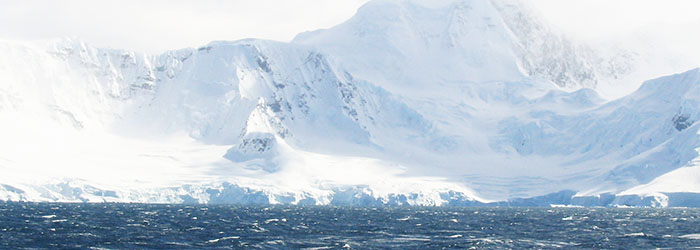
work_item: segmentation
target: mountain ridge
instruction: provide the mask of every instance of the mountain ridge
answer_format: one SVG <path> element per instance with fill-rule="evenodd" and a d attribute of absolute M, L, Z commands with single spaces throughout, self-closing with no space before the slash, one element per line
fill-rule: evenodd
<path fill-rule="evenodd" d="M 0 50 L 14 57 L 0 60 L 3 84 L 0 88 L 0 117 L 4 122 L 3 136 L 9 140 L 0 151 L 0 169 L 10 174 L 0 180 L 0 199 L 39 201 L 89 201 L 330 204 L 345 205 L 500 205 L 555 204 L 668 206 L 681 203 L 672 200 L 678 189 L 660 188 L 674 193 L 654 192 L 655 188 L 697 156 L 698 105 L 695 101 L 698 70 L 648 81 L 634 94 L 612 101 L 606 101 L 590 88 L 614 75 L 598 73 L 597 55 L 579 57 L 579 49 L 548 28 L 524 7 L 525 2 L 477 1 L 445 1 L 430 4 L 412 1 L 373 1 L 362 7 L 355 18 L 332 29 L 301 34 L 291 43 L 258 40 L 218 41 L 204 46 L 148 55 L 126 51 L 93 48 L 81 41 L 65 40 L 54 43 L 46 50 L 0 44 Z M 514 34 L 513 27 L 528 27 L 539 32 Z M 635 62 L 622 62 L 625 68 Z M 624 75 L 627 69 L 612 73 Z M 690 178 L 685 185 L 695 185 Z"/>

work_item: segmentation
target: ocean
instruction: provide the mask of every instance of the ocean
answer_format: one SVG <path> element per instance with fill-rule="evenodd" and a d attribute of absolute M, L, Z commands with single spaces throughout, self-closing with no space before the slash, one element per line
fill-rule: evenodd
<path fill-rule="evenodd" d="M 583 249 L 647 249 L 666 248 L 677 249 L 700 248 L 700 209 L 611 208 L 504 208 L 426 207 L 362 207 L 245 205 L 185 205 L 104 203 L 91 204 L 81 203 L 38 203 L 8 202 L 0 204 L 0 249 L 232 249 L 387 249 Z"/>

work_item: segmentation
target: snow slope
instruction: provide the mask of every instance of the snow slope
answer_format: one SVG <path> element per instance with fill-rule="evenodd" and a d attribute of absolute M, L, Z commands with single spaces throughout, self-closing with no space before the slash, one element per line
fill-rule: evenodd
<path fill-rule="evenodd" d="M 647 81 L 636 93 L 608 102 L 591 89 L 610 79 L 636 74 L 637 61 L 609 55 L 571 41 L 543 22 L 526 2 L 474 0 L 373 0 L 361 8 L 355 17 L 334 28 L 300 34 L 292 44 L 259 40 L 217 41 L 204 46 L 148 55 L 127 51 L 94 48 L 74 38 L 37 44 L 0 41 L 0 131 L 0 200 L 329 204 L 362 205 L 493 205 L 502 200 L 517 204 L 649 205 L 660 206 L 678 205 L 666 193 L 696 192 L 697 180 L 685 177 L 682 186 L 669 188 L 681 171 L 690 171 L 698 155 L 697 121 L 700 116 L 696 86 L 700 81 L 698 70 Z"/>

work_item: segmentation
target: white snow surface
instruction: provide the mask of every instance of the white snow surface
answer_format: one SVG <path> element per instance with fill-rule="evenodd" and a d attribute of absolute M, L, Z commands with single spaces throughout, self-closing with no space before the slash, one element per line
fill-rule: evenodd
<path fill-rule="evenodd" d="M 645 81 L 637 91 L 616 100 L 606 100 L 598 94 L 617 83 L 648 76 L 653 55 L 632 51 L 609 53 L 616 50 L 575 43 L 548 26 L 525 1 L 477 0 L 374 0 L 364 5 L 352 19 L 331 29 L 302 33 L 291 43 L 256 40 L 226 41 L 154 55 L 92 47 L 78 39 L 62 39 L 39 44 L 0 41 L 0 200 L 53 201 L 196 203 L 239 203 L 371 205 L 473 205 L 573 191 L 576 197 L 618 196 L 617 205 L 628 205 L 632 196 L 640 199 L 631 205 L 670 206 L 668 193 L 700 193 L 700 159 L 697 121 L 700 117 L 700 69 Z M 680 69 L 668 66 L 665 73 Z"/>

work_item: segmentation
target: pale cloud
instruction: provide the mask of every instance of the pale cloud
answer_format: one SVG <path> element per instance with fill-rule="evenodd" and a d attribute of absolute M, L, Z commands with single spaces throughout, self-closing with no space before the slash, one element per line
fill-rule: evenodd
<path fill-rule="evenodd" d="M 0 0 L 0 38 L 20 40 L 35 39 L 46 39 L 58 37 L 78 37 L 99 46 L 133 49 L 152 52 L 178 48 L 199 46 L 214 40 L 234 40 L 246 38 L 260 38 L 283 41 L 290 41 L 298 32 L 330 27 L 351 17 L 366 0 L 230 0 L 199 0 L 195 1 L 177 0 L 121 0 L 117 1 L 71 0 L 60 1 L 48 0 Z"/>
<path fill-rule="evenodd" d="M 544 17 L 552 23 L 575 36 L 586 39 L 595 39 L 623 32 L 633 31 L 655 25 L 664 26 L 683 26 L 693 23 L 700 24 L 700 1 L 694 0 L 576 0 L 534 0 Z"/>
<path fill-rule="evenodd" d="M 175 0 L 62 0 L 0 0 L 0 38 L 16 40 L 48 39 L 59 37 L 78 37 L 98 46 L 129 49 L 151 52 L 203 45 L 213 40 L 236 40 L 246 38 L 259 38 L 283 41 L 289 41 L 297 34 L 304 31 L 330 27 L 350 18 L 366 0 Z M 535 4 L 549 21 L 559 26 L 564 30 L 582 37 L 593 38 L 658 22 L 679 23 L 700 18 L 700 1 L 688 0 L 643 1 L 639 0 L 534 0 Z"/>

